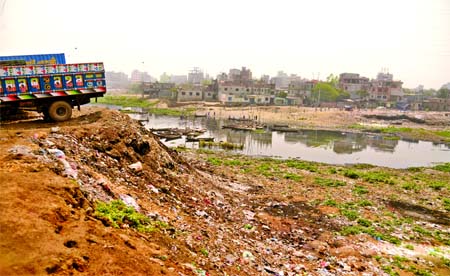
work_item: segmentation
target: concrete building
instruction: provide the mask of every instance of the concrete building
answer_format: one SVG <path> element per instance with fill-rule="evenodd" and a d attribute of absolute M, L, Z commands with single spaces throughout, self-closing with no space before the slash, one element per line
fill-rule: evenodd
<path fill-rule="evenodd" d="M 203 71 L 199 68 L 198 67 L 194 67 L 193 69 L 189 71 L 188 76 L 188 83 L 195 84 L 201 84 L 204 79 L 204 75 Z"/>
<path fill-rule="evenodd" d="M 296 81 L 300 81 L 303 79 L 295 74 L 288 75 L 282 71 L 279 71 L 276 77 L 273 77 L 270 82 L 274 84 L 275 84 L 275 88 L 279 90 L 287 90 L 289 86 L 290 83 Z"/>
<path fill-rule="evenodd" d="M 188 79 L 186 75 L 171 75 L 170 77 L 170 81 L 171 83 L 175 83 L 177 85 L 183 84 L 187 83 L 187 79 Z"/>
<path fill-rule="evenodd" d="M 155 79 L 151 77 L 148 73 L 149 72 L 142 72 L 138 70 L 133 70 L 131 74 L 131 76 L 130 80 L 132 83 L 147 82 L 151 82 L 155 80 Z"/>
<path fill-rule="evenodd" d="M 369 96 L 370 100 L 381 102 L 398 102 L 403 100 L 404 93 L 402 87 L 403 82 L 390 80 L 380 79 L 376 78 L 378 79 L 370 81 Z"/>
<path fill-rule="evenodd" d="M 351 99 L 361 99 L 361 95 L 360 91 L 368 91 L 370 86 L 369 82 L 369 78 L 363 77 L 358 74 L 354 73 L 343 73 L 339 75 L 339 80 L 338 87 L 343 90 L 349 93 Z"/>
<path fill-rule="evenodd" d="M 178 91 L 177 96 L 177 102 L 199 101 L 201 101 L 203 100 L 203 92 L 200 87 L 194 87 L 186 89 L 182 88 Z"/>
<path fill-rule="evenodd" d="M 150 82 L 144 82 L 143 85 L 143 89 L 144 95 L 148 95 L 149 98 L 162 98 L 171 99 L 175 98 L 175 84 L 173 83 Z"/>
<path fill-rule="evenodd" d="M 106 84 L 108 89 L 125 89 L 127 88 L 129 84 L 128 75 L 122 72 L 107 71 L 105 72 L 106 80 Z"/>
<path fill-rule="evenodd" d="M 422 104 L 422 108 L 423 110 L 438 111 L 450 111 L 450 99 L 436 98 L 429 98 L 431 99 L 424 100 Z"/>
<path fill-rule="evenodd" d="M 230 69 L 229 71 L 228 78 L 227 80 L 232 82 L 246 85 L 251 84 L 252 80 L 252 74 L 251 70 L 246 68 L 247 67 L 243 67 L 239 70 L 240 69 Z"/>
<path fill-rule="evenodd" d="M 288 89 L 287 104 L 294 105 L 301 105 L 305 104 L 306 99 L 310 97 L 315 84 L 315 82 L 314 81 L 306 80 L 296 80 L 298 81 L 293 81 L 289 84 Z"/>
<path fill-rule="evenodd" d="M 275 88 L 274 84 L 268 84 L 261 82 L 254 81 L 249 84 L 243 84 L 231 82 L 222 82 L 218 84 L 218 98 L 222 103 L 229 104 L 235 103 L 252 104 L 269 104 L 272 97 L 274 93 Z"/>

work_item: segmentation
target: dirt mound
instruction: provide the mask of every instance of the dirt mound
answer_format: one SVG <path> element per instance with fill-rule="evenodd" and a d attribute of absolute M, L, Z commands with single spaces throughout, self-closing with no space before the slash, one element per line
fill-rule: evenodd
<path fill-rule="evenodd" d="M 339 212 L 337 207 L 313 204 L 312 199 L 323 200 L 329 190 L 314 184 L 312 171 L 302 173 L 303 182 L 298 187 L 298 195 L 286 197 L 284 190 L 292 184 L 288 178 L 272 178 L 241 175 L 230 169 L 219 169 L 186 153 L 182 155 L 168 148 L 137 122 L 118 112 L 103 110 L 88 110 L 68 122 L 53 124 L 40 121 L 27 121 L 3 125 L 0 137 L 0 182 L 2 186 L 0 193 L 0 249 L 0 275 L 78 275 L 297 275 L 307 273 L 314 275 L 341 275 L 352 274 L 382 275 L 383 271 L 374 261 L 373 256 L 383 254 L 373 244 L 377 241 L 369 235 L 350 237 L 333 234 L 350 223 L 336 217 Z M 108 217 L 99 215 L 99 202 L 114 202 L 119 200 L 132 207 L 123 213 L 110 213 Z M 339 196 L 352 197 L 351 189 Z M 149 223 L 139 229 L 139 223 Z M 259 167 L 260 172 L 269 168 Z"/>

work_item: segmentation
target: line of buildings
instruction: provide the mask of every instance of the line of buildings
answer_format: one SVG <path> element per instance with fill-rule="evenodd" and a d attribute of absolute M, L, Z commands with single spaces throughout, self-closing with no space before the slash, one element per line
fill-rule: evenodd
<path fill-rule="evenodd" d="M 246 105 L 250 104 L 263 105 L 318 105 L 317 101 L 312 98 L 314 89 L 319 81 L 306 79 L 296 75 L 289 75 L 280 70 L 275 78 L 265 75 L 258 79 L 253 78 L 251 70 L 245 67 L 238 69 L 230 69 L 228 73 L 221 73 L 215 79 L 211 78 L 199 68 L 195 67 L 186 75 L 169 75 L 165 72 L 161 77 L 159 82 L 144 72 L 134 70 L 130 79 L 124 73 L 106 72 L 107 84 L 110 88 L 126 89 L 130 84 L 139 85 L 142 93 L 152 98 L 164 98 L 179 102 L 208 101 L 215 101 L 227 105 Z M 367 107 L 383 106 L 415 109 L 450 110 L 450 103 L 449 99 L 418 98 L 416 94 L 421 92 L 416 90 L 414 95 L 406 94 L 402 87 L 403 81 L 395 80 L 392 73 L 385 71 L 379 73 L 373 80 L 355 73 L 342 73 L 334 84 L 335 88 L 348 94 L 348 98 L 343 103 L 331 102 L 321 102 L 320 106 L 336 106 L 346 104 L 350 104 Z"/>

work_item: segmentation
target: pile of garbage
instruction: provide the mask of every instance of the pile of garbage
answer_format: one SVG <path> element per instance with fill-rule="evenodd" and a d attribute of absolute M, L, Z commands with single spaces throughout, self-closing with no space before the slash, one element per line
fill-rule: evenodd
<path fill-rule="evenodd" d="M 32 139 L 39 147 L 37 155 L 57 173 L 73 179 L 78 183 L 91 202 L 108 201 L 119 199 L 141 213 L 170 225 L 167 235 L 173 242 L 169 259 L 175 260 L 181 251 L 189 255 L 192 261 L 183 265 L 197 275 L 381 275 L 385 273 L 375 262 L 373 256 L 381 254 L 380 248 L 391 246 L 387 241 L 378 241 L 366 234 L 349 237 L 333 235 L 344 223 L 338 219 L 316 212 L 307 203 L 294 205 L 272 198 L 253 199 L 265 186 L 251 183 L 240 183 L 236 180 L 202 170 L 193 162 L 189 162 L 175 151 L 164 146 L 153 134 L 125 115 L 112 111 L 103 111 L 103 117 L 94 124 L 78 127 L 55 128 L 48 134 L 37 135 Z"/>

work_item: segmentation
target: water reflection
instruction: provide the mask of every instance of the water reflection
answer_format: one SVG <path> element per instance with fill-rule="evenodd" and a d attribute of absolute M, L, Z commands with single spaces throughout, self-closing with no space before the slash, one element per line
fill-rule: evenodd
<path fill-rule="evenodd" d="M 337 131 L 309 130 L 302 130 L 298 132 L 273 132 L 267 129 L 255 131 L 238 131 L 221 128 L 232 123 L 227 120 L 216 120 L 212 118 L 199 118 L 181 119 L 177 117 L 159 116 L 144 114 L 133 114 L 132 118 L 144 120 L 142 123 L 148 128 L 163 128 L 167 127 L 182 128 L 203 128 L 208 130 L 202 136 L 214 137 L 216 141 L 223 141 L 245 145 L 244 149 L 237 152 L 249 155 L 268 156 L 284 158 L 298 158 L 313 161 L 335 164 L 364 163 L 397 168 L 403 168 L 413 166 L 429 166 L 441 162 L 450 162 L 449 145 L 437 144 L 421 141 L 407 141 L 392 139 L 387 139 L 379 135 L 356 133 L 349 133 Z M 184 138 L 163 143 L 169 146 L 183 145 L 187 147 L 198 148 L 198 143 L 187 142 Z"/>

